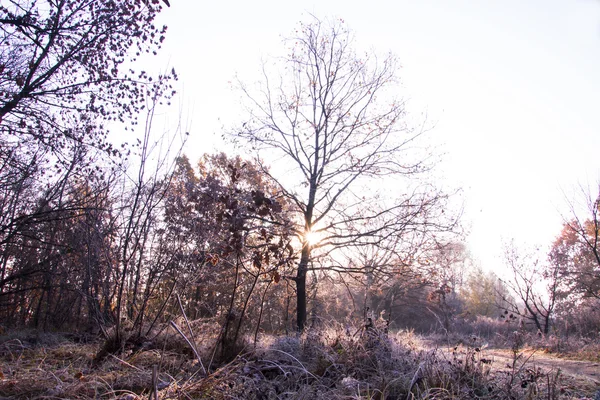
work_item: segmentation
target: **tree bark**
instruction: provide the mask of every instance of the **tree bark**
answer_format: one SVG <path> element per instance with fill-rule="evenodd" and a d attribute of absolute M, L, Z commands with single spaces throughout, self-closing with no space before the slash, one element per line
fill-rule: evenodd
<path fill-rule="evenodd" d="M 301 258 L 298 267 L 296 279 L 297 297 L 297 326 L 298 332 L 302 332 L 305 327 L 307 314 L 306 301 L 307 303 L 306 290 L 306 279 L 310 257 L 310 246 L 305 242 L 301 254 Z"/>

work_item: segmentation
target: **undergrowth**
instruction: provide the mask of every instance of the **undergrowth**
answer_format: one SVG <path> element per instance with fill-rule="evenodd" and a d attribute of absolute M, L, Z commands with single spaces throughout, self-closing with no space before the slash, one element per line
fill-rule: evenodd
<path fill-rule="evenodd" d="M 34 341 L 16 335 L 0 337 L 0 397 L 18 399 L 51 398 L 90 399 L 94 398 L 113 399 L 366 399 L 543 399 L 547 400 L 593 398 L 594 393 L 572 386 L 559 371 L 545 371 L 532 365 L 522 353 L 523 338 L 513 337 L 513 361 L 504 366 L 494 367 L 493 357 L 486 355 L 485 343 L 473 336 L 451 346 L 424 347 L 425 339 L 411 332 L 387 333 L 385 327 L 348 327 L 332 324 L 327 329 L 309 330 L 299 336 L 262 336 L 256 344 L 249 342 L 231 362 L 219 363 L 214 357 L 214 346 L 217 336 L 208 334 L 200 323 L 194 323 L 194 338 L 198 354 L 188 351 L 189 344 L 171 329 L 165 329 L 154 337 L 154 342 L 118 355 L 108 355 L 98 366 L 92 363 L 102 343 L 75 343 L 73 339 L 54 334 Z"/>

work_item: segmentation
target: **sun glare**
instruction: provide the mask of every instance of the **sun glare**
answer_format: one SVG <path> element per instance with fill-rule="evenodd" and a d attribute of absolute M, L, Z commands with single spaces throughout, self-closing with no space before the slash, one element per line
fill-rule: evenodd
<path fill-rule="evenodd" d="M 323 236 L 322 232 L 309 231 L 305 232 L 304 237 L 309 246 L 314 246 L 316 245 L 322 240 Z"/>

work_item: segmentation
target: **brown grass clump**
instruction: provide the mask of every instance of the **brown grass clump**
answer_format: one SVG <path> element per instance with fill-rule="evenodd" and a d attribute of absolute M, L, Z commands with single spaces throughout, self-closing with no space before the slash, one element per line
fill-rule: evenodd
<path fill-rule="evenodd" d="M 54 340 L 36 340 L 34 345 L 28 338 L 29 333 L 25 333 L 20 340 L 14 334 L 0 338 L 0 398 L 23 399 L 51 398 L 72 399 L 120 398 L 123 396 L 132 398 L 149 393 L 153 385 L 152 378 L 152 365 L 161 365 L 161 379 L 170 382 L 172 376 L 182 369 L 182 365 L 187 362 L 187 358 L 175 353 L 161 352 L 154 350 L 131 354 L 125 359 L 114 356 L 108 356 L 103 364 L 96 368 L 92 368 L 94 358 L 100 347 L 100 343 L 75 343 L 58 334 L 52 335 Z"/>

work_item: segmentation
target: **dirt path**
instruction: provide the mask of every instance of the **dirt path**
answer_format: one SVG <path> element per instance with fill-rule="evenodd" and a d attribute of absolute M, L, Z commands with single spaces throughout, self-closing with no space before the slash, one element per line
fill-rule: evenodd
<path fill-rule="evenodd" d="M 519 357 L 516 364 L 516 369 L 525 368 L 538 367 L 547 372 L 556 371 L 560 369 L 562 377 L 568 382 L 571 387 L 582 389 L 593 394 L 600 390 L 600 363 L 587 361 L 578 361 L 565 359 L 554 356 L 532 349 L 523 349 L 519 351 Z M 512 369 L 514 355 L 510 349 L 494 348 L 485 348 L 477 356 L 492 361 L 491 368 L 496 371 L 506 371 Z M 441 346 L 429 340 L 422 340 L 423 349 L 431 350 L 436 349 L 443 352 L 447 357 L 451 357 L 451 354 L 456 351 L 464 355 L 468 349 L 461 345 L 455 347 Z"/>
<path fill-rule="evenodd" d="M 600 363 L 585 361 L 579 361 L 563 359 L 530 349 L 522 350 L 518 363 L 522 365 L 526 360 L 528 365 L 537 366 L 547 371 L 556 370 L 560 369 L 562 373 L 580 379 L 584 379 L 596 384 L 600 387 Z M 493 359 L 496 368 L 506 368 L 512 366 L 513 356 L 512 352 L 508 349 L 486 349 L 485 354 Z"/>
<path fill-rule="evenodd" d="M 519 352 L 519 358 L 516 364 L 516 368 L 522 368 L 538 367 L 547 372 L 560 370 L 563 377 L 567 379 L 573 387 L 584 388 L 591 393 L 596 393 L 600 388 L 600 362 L 595 362 L 570 360 L 561 358 L 532 349 L 521 349 Z M 507 348 L 484 348 L 479 356 L 492 362 L 491 366 L 494 371 L 511 370 L 513 363 L 513 352 Z M 443 352 L 449 358 L 454 351 L 464 354 L 468 349 L 462 345 L 456 347 L 452 346 L 444 346 L 431 340 L 421 339 L 420 342 L 423 349 L 431 350 L 436 349 Z"/>

